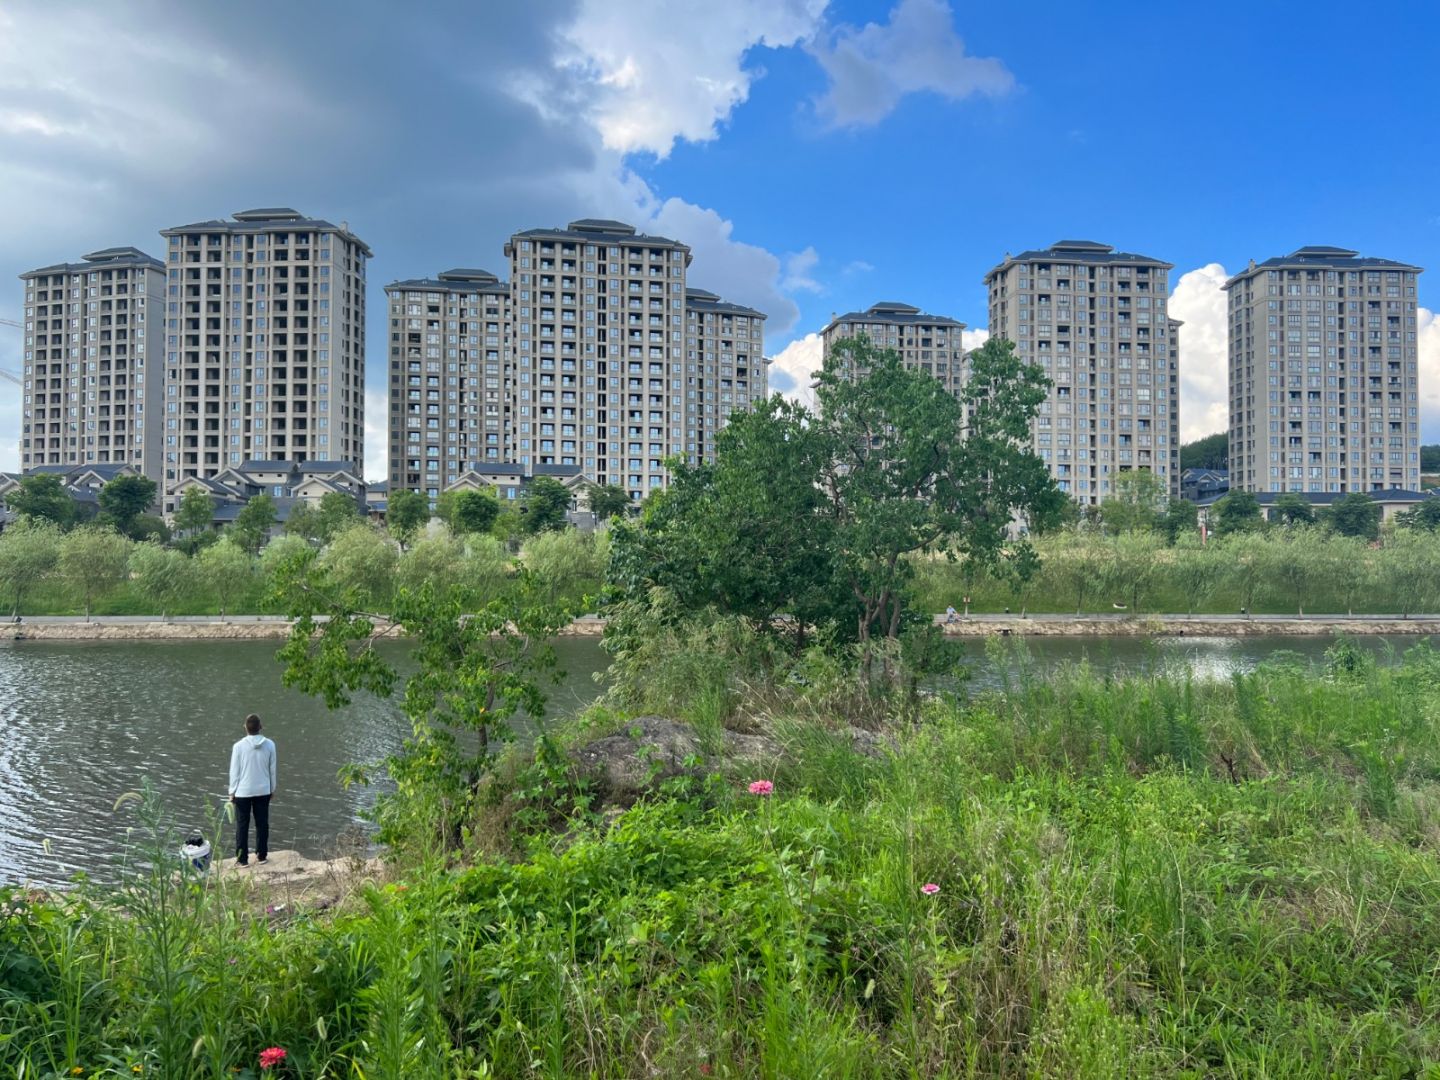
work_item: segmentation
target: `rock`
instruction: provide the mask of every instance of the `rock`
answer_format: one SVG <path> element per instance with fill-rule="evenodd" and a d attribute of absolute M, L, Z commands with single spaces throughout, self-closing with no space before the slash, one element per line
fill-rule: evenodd
<path fill-rule="evenodd" d="M 579 764 L 593 774 L 609 798 L 633 798 L 666 780 L 681 775 L 699 776 L 716 769 L 721 762 L 728 760 L 756 766 L 775 761 L 781 754 L 781 745 L 764 735 L 724 732 L 724 748 L 717 761 L 707 756 L 699 734 L 691 725 L 661 717 L 647 716 L 631 721 L 623 731 L 596 740 L 575 750 L 572 755 Z"/>
<path fill-rule="evenodd" d="M 378 882 L 383 879 L 380 859 L 351 856 L 327 860 L 308 859 L 295 850 L 272 850 L 263 864 L 252 854 L 247 865 L 238 865 L 232 857 L 212 862 L 212 869 L 224 880 L 242 884 L 269 908 L 277 909 L 296 904 L 324 908 L 332 906 L 365 884 Z"/>

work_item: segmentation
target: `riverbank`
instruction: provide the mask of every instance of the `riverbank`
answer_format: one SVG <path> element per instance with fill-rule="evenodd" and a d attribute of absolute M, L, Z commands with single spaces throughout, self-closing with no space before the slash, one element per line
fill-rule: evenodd
<path fill-rule="evenodd" d="M 1231 636 L 1440 635 L 1440 615 L 1411 616 L 1267 615 L 1084 615 L 1036 614 L 1026 616 L 985 614 L 959 617 L 947 624 L 942 616 L 934 616 L 947 635 L 962 637 L 1018 636 Z M 97 616 L 88 620 L 78 616 L 25 617 L 22 621 L 0 623 L 0 641 L 116 641 L 281 640 L 289 634 L 291 621 L 281 616 L 236 615 L 222 619 L 205 616 L 179 616 L 164 620 L 141 616 Z M 605 620 L 597 616 L 582 616 L 561 632 L 561 636 L 598 637 L 604 632 Z M 378 636 L 399 634 L 386 623 L 377 624 Z"/>

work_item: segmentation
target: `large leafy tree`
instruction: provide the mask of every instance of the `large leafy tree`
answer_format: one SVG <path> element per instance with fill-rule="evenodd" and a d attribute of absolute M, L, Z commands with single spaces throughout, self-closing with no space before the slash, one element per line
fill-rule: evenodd
<path fill-rule="evenodd" d="M 1380 504 L 1363 492 L 1352 492 L 1343 496 L 1332 504 L 1325 516 L 1326 523 L 1337 535 L 1373 540 L 1378 536 L 1382 513 Z"/>
<path fill-rule="evenodd" d="M 956 398 L 933 376 L 904 366 L 896 351 L 876 348 L 864 337 L 844 340 L 831 351 L 817 387 L 824 458 L 818 483 L 824 495 L 824 517 L 832 529 L 839 579 L 858 605 L 856 632 L 861 641 L 900 635 L 909 555 L 937 550 L 989 563 L 1013 559 L 1027 544 L 1010 536 L 1016 516 L 1040 522 L 1058 513 L 1064 496 L 1057 490 L 1043 462 L 1029 450 L 1030 425 L 1049 384 L 1041 369 L 1018 359 L 1010 342 L 994 337 L 968 357 L 969 372 L 962 398 Z"/>
<path fill-rule="evenodd" d="M 193 590 L 195 578 L 193 562 L 177 550 L 164 548 L 156 541 L 136 544 L 130 555 L 129 568 L 135 591 L 143 598 L 153 604 L 163 619 L 167 618 L 172 608 L 186 598 Z"/>
<path fill-rule="evenodd" d="M 181 538 L 181 545 L 192 552 L 197 545 L 197 537 L 212 528 L 214 517 L 214 502 L 211 496 L 197 486 L 185 488 L 174 514 L 174 526 Z"/>
<path fill-rule="evenodd" d="M 632 505 L 630 497 L 624 489 L 614 484 L 592 486 L 588 492 L 589 507 L 598 520 L 607 520 L 613 517 L 627 515 Z"/>
<path fill-rule="evenodd" d="M 98 495 L 99 508 L 111 519 L 119 531 L 130 534 L 136 518 L 147 511 L 154 504 L 157 490 L 157 483 L 148 477 L 136 475 L 128 475 L 115 478 L 102 487 Z"/>
<path fill-rule="evenodd" d="M 42 518 L 22 520 L 0 533 L 0 586 L 11 601 L 12 615 L 18 615 L 25 595 L 28 591 L 54 571 L 58 560 L 61 535 L 59 528 L 51 521 Z"/>
<path fill-rule="evenodd" d="M 273 499 L 267 493 L 260 493 L 251 497 L 239 512 L 230 530 L 232 538 L 242 549 L 253 555 L 264 545 L 270 530 L 277 520 L 277 512 Z"/>
<path fill-rule="evenodd" d="M 441 515 L 453 533 L 460 536 L 489 533 L 500 513 L 500 502 L 487 491 L 469 489 L 451 492 L 441 497 L 442 505 Z"/>
<path fill-rule="evenodd" d="M 827 624 L 843 607 L 845 620 L 853 620 L 854 602 L 842 596 L 837 604 L 832 522 L 818 481 L 825 463 L 827 439 L 808 410 L 776 396 L 737 416 L 718 434 L 715 465 L 673 462 L 670 488 L 650 495 L 637 521 L 617 520 L 612 526 L 610 581 L 625 598 L 642 601 L 649 586 L 661 586 L 675 595 L 681 610 L 709 609 L 743 617 L 762 632 L 784 632 L 802 643 L 809 626 Z"/>
<path fill-rule="evenodd" d="M 1260 506 L 1254 495 L 1247 491 L 1232 490 L 1214 503 L 1208 519 L 1217 536 L 1225 536 L 1240 532 L 1254 531 L 1263 528 L 1264 522 Z"/>
<path fill-rule="evenodd" d="M 1398 513 L 1394 519 L 1397 526 L 1401 528 L 1416 529 L 1433 532 L 1440 527 L 1440 496 L 1431 495 L 1422 502 L 1405 511 Z"/>
<path fill-rule="evenodd" d="M 236 598 L 246 596 L 254 586 L 256 561 L 252 553 L 238 543 L 229 535 L 202 550 L 197 557 L 198 575 L 217 603 L 222 620 L 233 607 Z"/>
<path fill-rule="evenodd" d="M 1122 533 L 1153 530 L 1159 525 L 1162 512 L 1168 501 L 1165 484 L 1149 469 L 1130 469 L 1120 473 L 1114 480 L 1113 491 L 1101 504 L 1101 521 L 1107 532 Z"/>
<path fill-rule="evenodd" d="M 386 521 L 387 527 L 393 536 L 403 545 L 409 543 L 423 526 L 428 522 L 430 515 L 430 507 L 427 498 L 419 492 L 410 490 L 390 491 L 387 502 Z"/>
<path fill-rule="evenodd" d="M 1308 500 L 1301 493 L 1287 492 L 1277 496 L 1271 512 L 1271 521 L 1286 525 L 1305 525 L 1314 524 L 1315 514 Z"/>
<path fill-rule="evenodd" d="M 18 488 L 6 496 L 6 502 L 10 509 L 23 517 L 35 520 L 46 520 L 64 529 L 74 523 L 78 513 L 76 503 L 56 475 L 39 473 L 22 477 Z"/>
<path fill-rule="evenodd" d="M 547 475 L 532 478 L 524 492 L 521 508 L 524 531 L 530 535 L 564 528 L 567 520 L 566 516 L 571 503 L 571 492 L 559 481 Z"/>

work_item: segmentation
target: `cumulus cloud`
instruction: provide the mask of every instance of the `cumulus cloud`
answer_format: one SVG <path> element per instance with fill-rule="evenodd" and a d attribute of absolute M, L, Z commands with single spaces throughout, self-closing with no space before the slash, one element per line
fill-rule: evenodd
<path fill-rule="evenodd" d="M 1226 302 L 1223 286 L 1228 276 L 1223 265 L 1212 263 L 1181 275 L 1175 285 L 1169 301 L 1169 315 L 1184 322 L 1179 333 L 1180 434 L 1184 442 L 1228 430 L 1228 368 Z"/>
<path fill-rule="evenodd" d="M 388 394 L 385 390 L 367 387 L 364 397 L 365 421 L 364 444 L 366 481 L 388 480 L 388 417 L 389 413 Z"/>
<path fill-rule="evenodd" d="M 811 332 L 791 342 L 773 357 L 769 372 L 769 381 L 772 391 L 777 391 L 787 398 L 812 408 L 815 402 L 812 384 L 823 363 L 823 344 L 819 332 Z"/>
<path fill-rule="evenodd" d="M 1440 441 L 1440 315 L 1430 309 L 1420 307 L 1417 312 L 1418 374 L 1420 397 L 1421 425 L 1421 443 Z"/>
<path fill-rule="evenodd" d="M 981 347 L 990 338 L 988 328 L 967 328 L 962 333 L 962 348 L 967 351 Z"/>
<path fill-rule="evenodd" d="M 622 153 L 647 151 L 664 158 L 678 140 L 702 142 L 714 139 L 731 112 L 746 100 L 759 70 L 746 64 L 747 54 L 757 46 L 786 47 L 809 38 L 818 29 L 827 0 L 730 0 L 724 3 L 695 4 L 689 0 L 582 0 L 574 17 L 559 33 L 563 44 L 554 62 L 569 78 L 568 86 L 544 85 L 529 79 L 524 87 L 534 100 L 552 111 L 581 105 L 609 148 Z"/>
<path fill-rule="evenodd" d="M 827 41 L 816 41 L 809 48 L 826 73 L 831 85 L 815 102 L 819 117 L 832 127 L 871 126 L 889 115 L 907 93 L 930 92 L 955 102 L 976 95 L 999 97 L 1011 92 L 1016 79 L 1000 59 L 969 56 L 954 27 L 950 7 L 944 0 L 899 0 L 887 24 L 869 23 L 860 28 L 846 26 L 836 29 Z"/>

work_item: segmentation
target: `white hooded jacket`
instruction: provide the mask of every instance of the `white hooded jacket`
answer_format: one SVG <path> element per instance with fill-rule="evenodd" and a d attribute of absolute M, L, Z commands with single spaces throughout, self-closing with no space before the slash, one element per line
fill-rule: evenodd
<path fill-rule="evenodd" d="M 277 780 L 275 743 L 261 734 L 247 735 L 233 745 L 230 767 L 229 792 L 234 797 L 248 797 L 270 795 L 275 791 Z"/>

